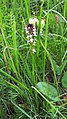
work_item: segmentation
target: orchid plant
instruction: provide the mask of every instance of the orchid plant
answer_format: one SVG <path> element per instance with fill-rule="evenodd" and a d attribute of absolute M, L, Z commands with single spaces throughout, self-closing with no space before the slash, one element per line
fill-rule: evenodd
<path fill-rule="evenodd" d="M 36 51 L 35 47 L 36 45 L 37 36 L 37 32 L 35 31 L 37 31 L 36 24 L 38 27 L 39 23 L 39 20 L 36 18 L 30 18 L 29 20 L 29 24 L 27 25 L 25 29 L 26 29 L 27 41 L 27 43 L 31 45 L 32 47 L 32 53 L 34 54 Z M 42 33 L 42 30 L 45 24 L 44 20 L 42 18 L 41 22 L 41 26 L 40 33 Z"/>

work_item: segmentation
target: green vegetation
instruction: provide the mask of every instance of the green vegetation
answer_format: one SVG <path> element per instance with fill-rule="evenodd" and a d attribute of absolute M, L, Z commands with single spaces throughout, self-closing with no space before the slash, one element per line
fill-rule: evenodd
<path fill-rule="evenodd" d="M 0 119 L 67 119 L 67 0 L 0 0 Z"/>

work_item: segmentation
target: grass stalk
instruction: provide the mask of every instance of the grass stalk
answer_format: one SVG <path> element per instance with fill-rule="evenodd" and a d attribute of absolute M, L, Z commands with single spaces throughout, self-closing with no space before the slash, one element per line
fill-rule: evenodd
<path fill-rule="evenodd" d="M 25 2 L 26 13 L 27 15 L 28 21 L 30 17 L 30 0 L 24 0 Z"/>
<path fill-rule="evenodd" d="M 41 23 L 41 19 L 43 11 L 42 9 L 43 7 L 44 1 L 43 1 L 40 7 L 39 19 L 39 23 L 37 31 L 37 58 L 39 56 L 40 44 L 40 33 Z"/>
<path fill-rule="evenodd" d="M 16 34 L 16 24 L 15 17 L 13 18 L 12 27 L 12 38 L 14 51 L 14 59 L 15 65 L 19 74 L 20 74 L 19 68 L 18 57 L 17 42 L 16 39 L 17 41 Z"/>
<path fill-rule="evenodd" d="M 17 107 L 15 108 L 17 108 L 25 115 L 30 119 L 33 119 L 30 115 L 25 112 L 25 111 L 12 101 L 13 105 Z"/>
<path fill-rule="evenodd" d="M 46 31 L 45 40 L 45 44 L 44 42 L 45 49 L 47 49 L 47 45 L 48 35 L 48 23 L 49 15 L 48 13 L 46 20 Z M 43 80 L 44 82 L 45 75 L 45 71 L 46 59 L 46 51 L 44 49 L 44 56 L 43 69 Z M 49 0 L 48 0 L 47 5 L 47 9 L 49 12 Z"/>
<path fill-rule="evenodd" d="M 34 73 L 35 67 L 35 63 L 34 54 L 32 54 L 32 76 L 33 80 L 32 78 L 34 86 L 36 84 L 35 77 L 35 71 Z"/>
<path fill-rule="evenodd" d="M 0 0 L 0 117 L 3 118 L 22 118 L 30 118 L 28 119 L 38 118 L 42 119 L 42 118 L 46 119 L 51 118 L 59 118 L 66 119 L 66 96 L 66 90 L 63 86 L 62 78 L 64 74 L 66 71 L 66 62 L 67 64 L 66 57 L 67 52 L 66 47 L 66 42 L 67 40 L 66 35 L 67 28 L 66 30 L 67 20 L 67 0 L 37 0 L 9 0 Z M 39 22 L 35 24 L 36 32 L 37 35 L 36 46 L 33 45 L 33 42 L 29 44 L 27 42 L 27 37 L 26 37 L 28 34 L 29 38 L 28 39 L 30 42 L 31 35 L 29 36 L 29 32 L 32 34 L 32 28 L 27 30 L 31 30 L 27 33 L 25 31 L 25 27 L 29 22 L 29 18 L 37 18 Z M 36 87 L 37 83 L 42 81 L 44 82 L 45 80 L 45 76 L 46 78 L 46 82 L 56 88 L 56 92 L 52 93 L 50 95 L 50 93 L 46 87 L 46 91 L 49 95 L 53 96 L 56 93 L 57 95 L 57 100 L 52 101 L 50 97 L 46 95 L 41 93 Z M 33 47 L 36 51 L 36 53 L 32 53 Z M 34 36 L 31 37 L 35 40 Z M 56 18 L 57 16 L 58 20 Z M 44 25 L 44 27 L 41 26 Z"/>
<path fill-rule="evenodd" d="M 58 82 L 57 81 L 56 74 L 53 64 L 51 57 L 49 53 L 41 41 L 41 44 L 47 54 L 47 56 L 51 64 L 53 73 L 54 73 L 54 84 L 56 84 L 56 87 L 58 91 Z"/>
<path fill-rule="evenodd" d="M 64 17 L 66 17 L 67 5 L 67 0 L 64 0 Z"/>
<path fill-rule="evenodd" d="M 22 83 L 17 80 L 16 78 L 12 77 L 12 76 L 1 69 L 0 68 L 0 72 L 5 76 L 8 77 L 9 80 L 11 78 L 14 82 L 18 84 L 18 86 L 20 86 L 24 89 L 25 89 L 29 92 L 30 92 L 28 88 Z"/>

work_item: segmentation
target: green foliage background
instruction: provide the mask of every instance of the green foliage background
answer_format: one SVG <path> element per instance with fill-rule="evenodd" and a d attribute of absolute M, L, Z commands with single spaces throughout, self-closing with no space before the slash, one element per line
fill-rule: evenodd
<path fill-rule="evenodd" d="M 0 0 L 0 118 L 3 119 L 25 119 L 29 118 L 32 119 L 66 119 L 67 117 L 67 113 L 66 115 L 67 109 L 67 98 L 64 98 L 64 96 L 67 96 L 67 86 L 65 83 L 67 79 L 66 80 L 67 61 L 67 0 L 14 0 Z M 36 52 L 37 53 L 33 54 L 30 52 L 30 45 L 27 44 L 27 37 L 25 29 L 25 27 L 29 22 L 29 18 L 38 18 L 39 22 L 39 24 L 37 27 L 37 35 Z M 43 85 L 47 83 L 48 86 L 52 87 L 50 91 L 48 89 L 48 88 L 43 87 L 43 86 L 39 88 L 37 88 L 38 82 L 42 82 L 44 84 Z M 54 100 L 50 99 L 51 96 L 53 95 L 52 88 L 57 92 L 56 98 L 59 100 Z M 43 29 L 42 34 L 40 33 L 41 21 L 43 18 L 45 22 L 45 25 Z M 46 95 L 44 92 L 48 92 Z M 49 91 L 50 93 L 50 97 L 49 97 Z M 57 19 L 56 17 L 58 17 L 58 21 Z"/>

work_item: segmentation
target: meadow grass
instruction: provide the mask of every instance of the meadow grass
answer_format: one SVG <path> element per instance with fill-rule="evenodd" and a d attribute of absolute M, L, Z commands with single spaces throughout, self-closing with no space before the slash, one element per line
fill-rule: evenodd
<path fill-rule="evenodd" d="M 67 66 L 66 68 L 67 62 L 67 31 L 67 0 L 47 0 L 49 1 L 43 0 L 0 0 L 0 118 L 3 119 L 28 119 L 26 118 L 33 119 L 66 119 L 67 117 L 67 84 L 67 80 L 66 82 L 67 76 Z M 35 18 L 38 22 L 35 23 L 36 32 L 36 38 L 34 35 L 32 38 L 36 39 L 36 44 L 33 47 L 33 45 L 33 43 L 28 42 L 27 36 L 26 29 L 30 25 L 29 20 L 30 18 L 34 19 Z M 34 47 L 35 52 L 34 53 L 32 52 Z M 33 22 L 33 20 L 31 24 L 35 24 Z M 43 24 L 42 22 L 43 19 Z"/>

